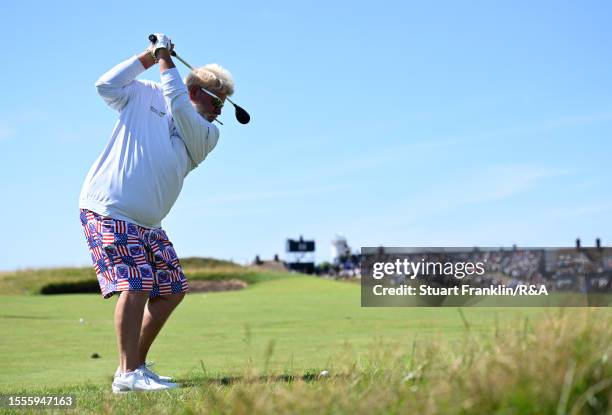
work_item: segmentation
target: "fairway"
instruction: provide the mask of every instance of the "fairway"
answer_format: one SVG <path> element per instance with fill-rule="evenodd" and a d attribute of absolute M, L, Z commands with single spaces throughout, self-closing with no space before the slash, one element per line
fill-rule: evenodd
<path fill-rule="evenodd" d="M 172 317 L 150 352 L 149 358 L 157 362 L 156 369 L 162 373 L 184 378 L 203 373 L 202 362 L 209 375 L 228 376 L 242 374 L 249 360 L 259 370 L 267 369 L 274 374 L 300 374 L 310 370 L 322 370 L 328 368 L 333 358 L 342 354 L 348 343 L 355 352 L 366 355 L 378 340 L 399 342 L 409 348 L 414 340 L 426 343 L 432 336 L 437 340 L 451 341 L 465 332 L 465 324 L 456 308 L 360 308 L 359 285 L 310 277 L 289 277 L 282 279 L 255 284 L 242 291 L 215 293 L 190 293 Z M 37 387 L 74 385 L 87 383 L 108 386 L 117 364 L 117 356 L 113 323 L 114 299 L 104 301 L 100 296 L 92 294 L 46 296 L 3 296 L 0 318 L 4 338 L 0 345 L 0 391 L 30 390 Z M 520 309 L 464 308 L 463 312 L 473 331 L 493 331 L 497 318 L 500 322 L 519 319 L 538 313 L 539 309 Z M 90 357 L 93 353 L 101 355 L 97 360 Z"/>

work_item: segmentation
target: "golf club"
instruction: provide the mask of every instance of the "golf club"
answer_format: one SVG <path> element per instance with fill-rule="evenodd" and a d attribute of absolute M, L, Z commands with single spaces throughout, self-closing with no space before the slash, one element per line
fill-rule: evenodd
<path fill-rule="evenodd" d="M 243 124 L 247 124 L 250 120 L 250 116 L 246 110 L 236 104 L 228 97 L 225 99 L 230 102 L 235 108 L 235 116 L 239 123 Z M 179 56 L 175 51 L 171 51 L 171 55 L 175 57 L 187 67 L 191 70 L 193 70 L 193 67 Z M 157 37 L 153 34 L 149 34 L 149 40 L 153 43 L 157 43 Z"/>

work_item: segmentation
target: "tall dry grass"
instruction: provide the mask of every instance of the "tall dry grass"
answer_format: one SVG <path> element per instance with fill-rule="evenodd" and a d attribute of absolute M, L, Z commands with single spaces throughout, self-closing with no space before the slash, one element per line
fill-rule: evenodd
<path fill-rule="evenodd" d="M 563 309 L 544 313 L 538 321 L 525 320 L 506 327 L 497 327 L 493 334 L 485 335 L 472 332 L 466 319 L 466 336 L 453 344 L 417 340 L 407 349 L 385 342 L 374 342 L 365 359 L 348 345 L 342 353 L 327 366 L 313 369 L 311 373 L 296 379 L 274 377 L 250 368 L 241 379 L 226 381 L 203 379 L 196 398 L 186 400 L 176 411 L 190 413 L 285 414 L 313 413 L 318 414 L 553 414 L 611 414 L 612 390 L 612 333 L 609 314 L 596 309 Z M 323 377 L 317 374 L 323 369 L 329 370 L 329 376 Z"/>

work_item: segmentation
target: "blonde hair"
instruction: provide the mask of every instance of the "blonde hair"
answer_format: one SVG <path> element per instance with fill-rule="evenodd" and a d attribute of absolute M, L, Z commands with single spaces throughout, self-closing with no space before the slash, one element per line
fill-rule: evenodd
<path fill-rule="evenodd" d="M 214 93 L 219 93 L 228 96 L 234 95 L 234 81 L 231 74 L 228 70 L 217 64 L 213 63 L 198 68 L 194 68 L 185 79 L 185 83 L 189 89 L 193 84 L 205 88 Z"/>

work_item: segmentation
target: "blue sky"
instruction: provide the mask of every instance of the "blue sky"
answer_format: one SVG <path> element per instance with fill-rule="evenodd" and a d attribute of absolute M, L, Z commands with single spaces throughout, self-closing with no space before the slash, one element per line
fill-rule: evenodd
<path fill-rule="evenodd" d="M 154 2 L 20 2 L 0 6 L 5 53 L 0 122 L 1 177 L 3 232 L 0 269 L 91 264 L 78 218 L 78 195 L 86 173 L 107 142 L 117 115 L 95 94 L 94 82 L 104 71 L 145 48 L 149 32 L 165 32 L 173 38 L 178 53 L 195 66 L 217 61 L 232 71 L 237 83 L 235 100 L 252 114 L 252 123 L 242 127 L 225 114 L 219 146 L 199 168 L 187 177 L 181 196 L 163 223 L 180 256 L 211 256 L 241 261 L 283 253 L 285 237 L 303 236 L 317 240 L 319 261 L 329 258 L 329 243 L 335 233 L 344 234 L 352 247 L 375 246 L 571 245 L 578 235 L 589 245 L 598 235 L 607 246 L 612 240 L 611 162 L 612 104 L 611 4 L 607 2 L 525 1 L 373 2 Z M 159 80 L 158 68 L 151 68 L 141 78 Z"/>

